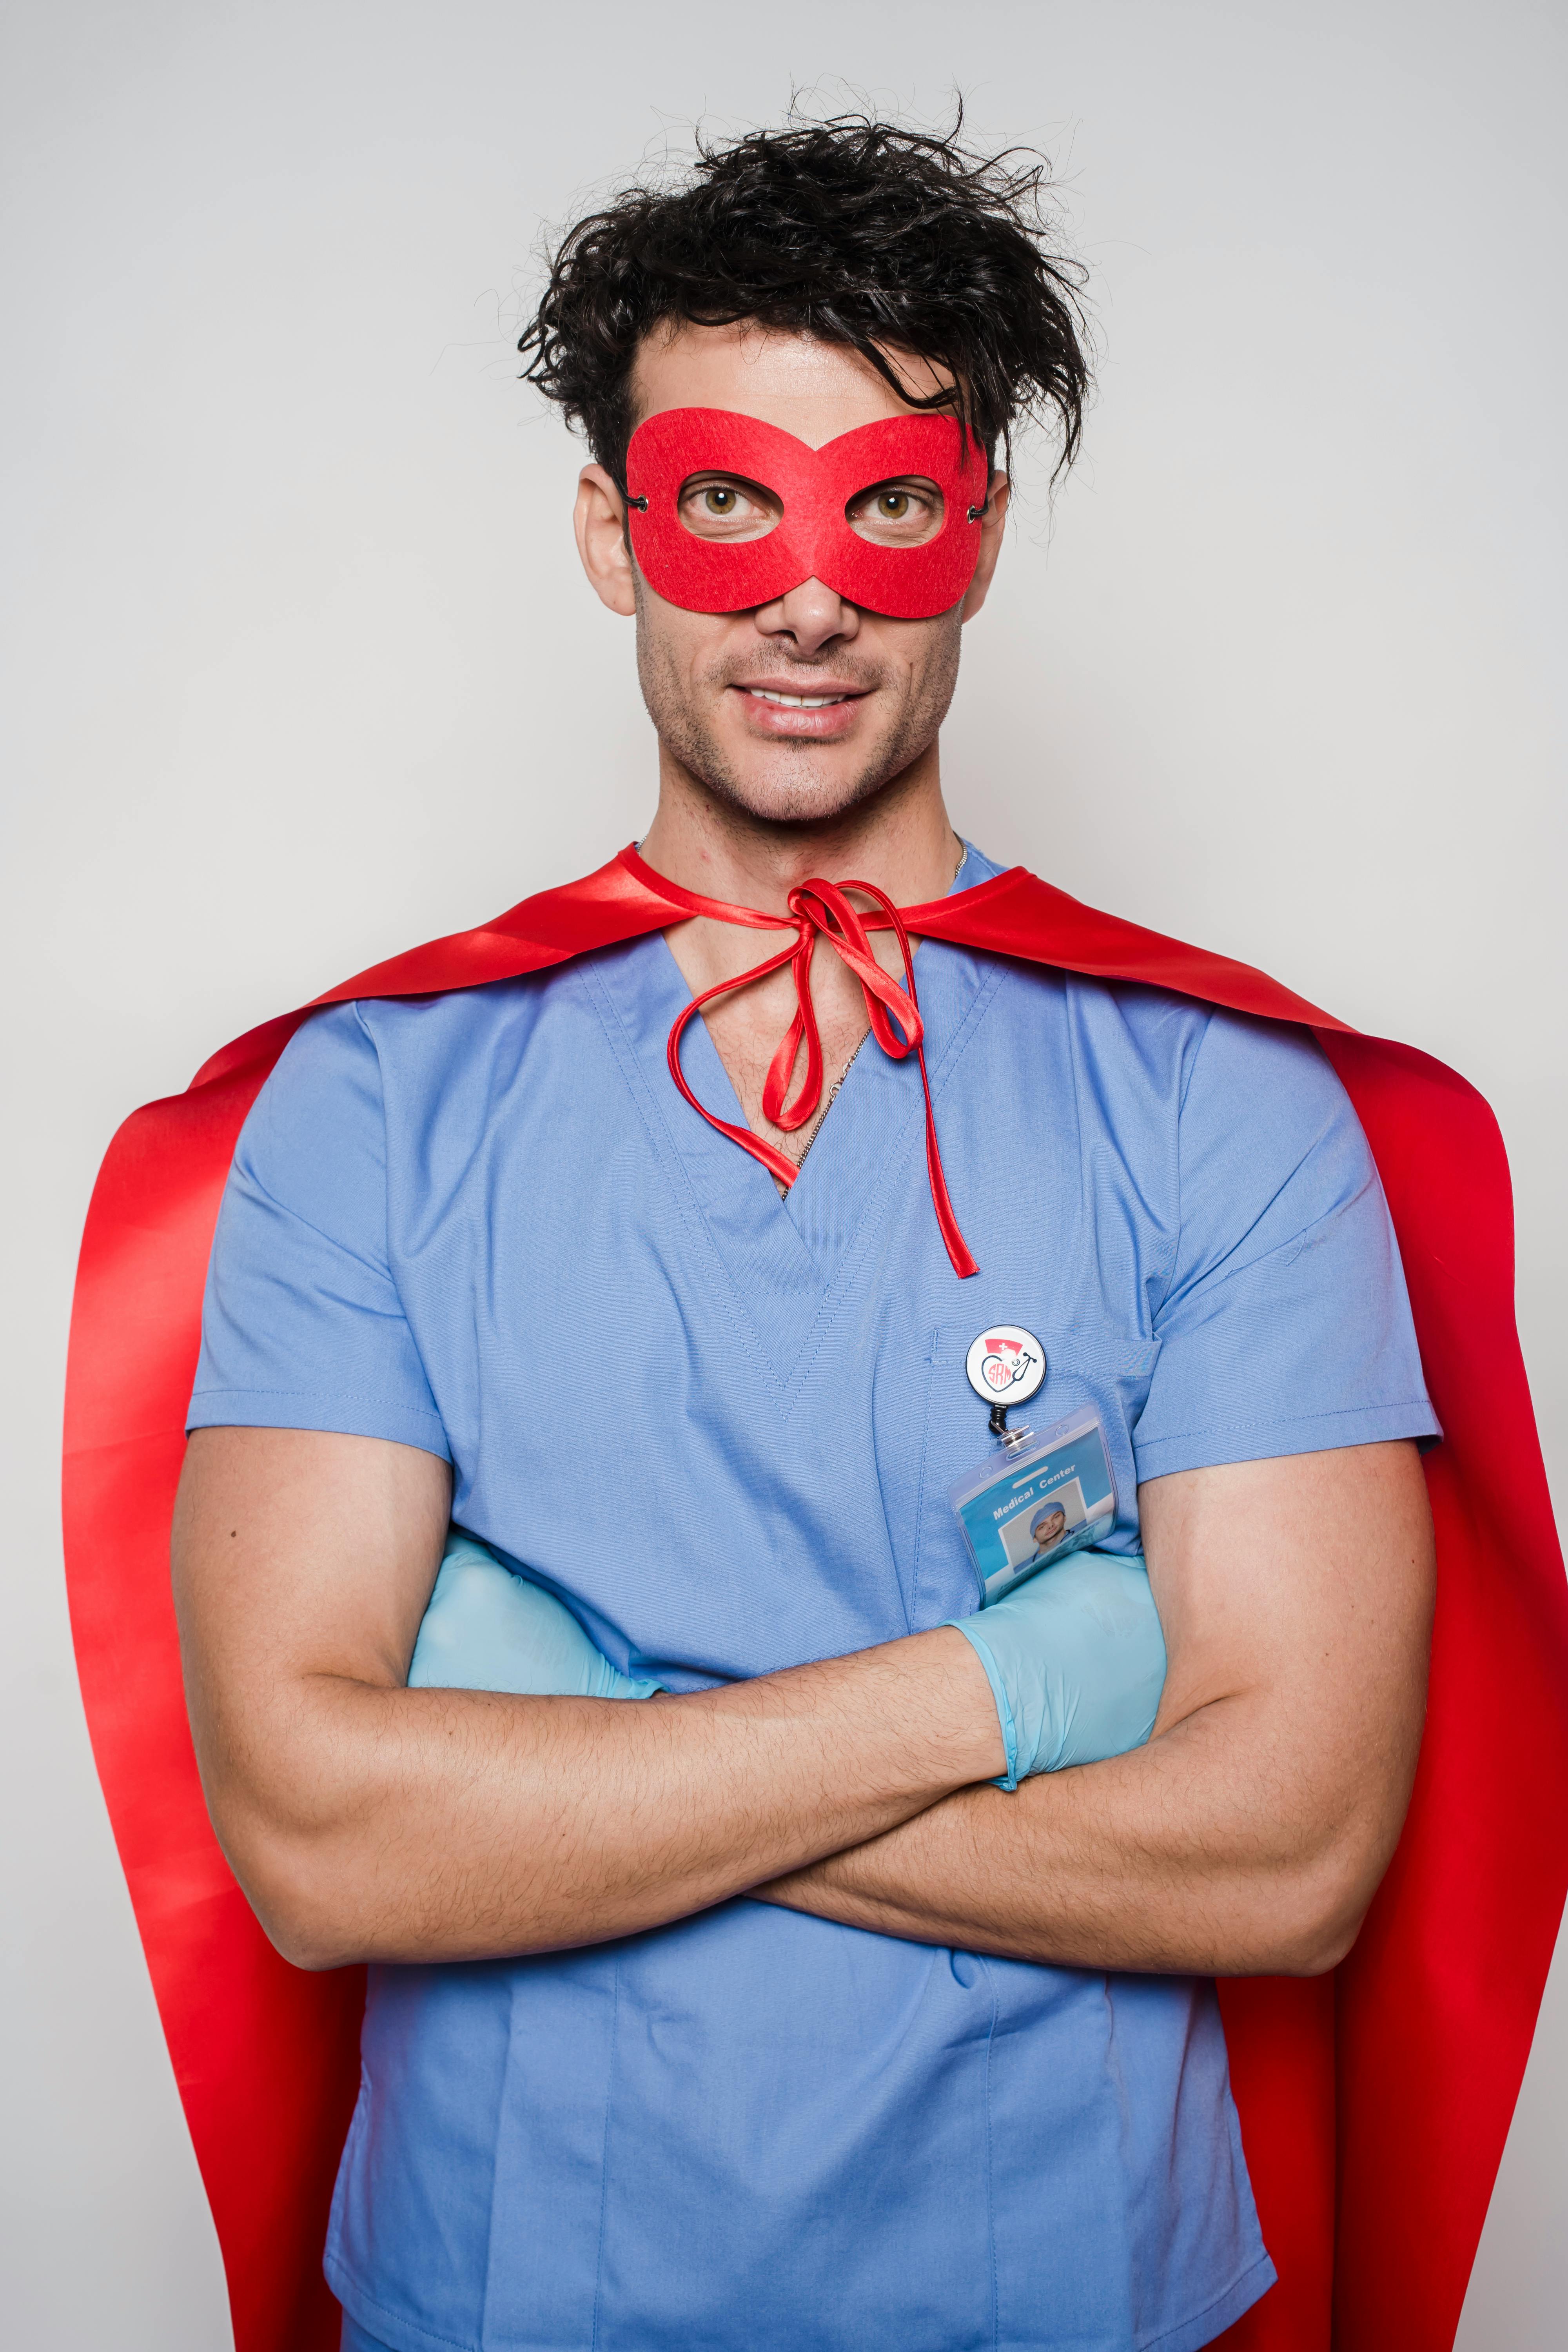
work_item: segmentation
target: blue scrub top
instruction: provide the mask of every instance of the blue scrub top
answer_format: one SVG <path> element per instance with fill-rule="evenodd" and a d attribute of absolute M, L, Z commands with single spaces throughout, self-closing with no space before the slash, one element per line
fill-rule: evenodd
<path fill-rule="evenodd" d="M 944 1165 L 979 1276 L 961 1284 L 945 1255 L 927 1189 L 919 1072 L 865 1045 L 789 1194 L 679 1099 L 664 1062 L 667 1035 L 689 992 L 659 936 L 537 976 L 420 1001 L 370 1001 L 318 1013 L 291 1041 L 241 1135 L 215 1240 L 191 1423 L 305 1427 L 389 1438 L 451 1458 L 455 1519 L 559 1592 L 615 1664 L 684 1692 L 886 1641 L 973 1609 L 976 1581 L 946 1490 L 990 1444 L 963 1359 L 988 1320 L 1021 1323 L 1043 1338 L 1050 1365 L 1033 1425 L 1092 1401 L 1105 1422 L 1121 1503 L 1113 1544 L 1135 1549 L 1137 1481 L 1197 1465 L 1434 1433 L 1391 1224 L 1364 1139 L 1338 1081 L 1308 1037 L 1142 987 L 1110 986 L 926 941 L 916 965 Z M 1216 2336 L 1271 2283 L 1243 2160 L 1212 1983 L 1046 1968 L 916 1945 L 741 1899 L 655 1932 L 589 1948 L 481 1965 L 374 1968 L 363 2033 L 363 2085 L 337 2183 L 327 2276 L 359 2326 L 397 2352 L 1186 2352 Z M 688 1075 L 710 1108 L 742 1117 L 701 1023 L 687 1037 Z M 963 887 L 998 870 L 971 851 Z"/>

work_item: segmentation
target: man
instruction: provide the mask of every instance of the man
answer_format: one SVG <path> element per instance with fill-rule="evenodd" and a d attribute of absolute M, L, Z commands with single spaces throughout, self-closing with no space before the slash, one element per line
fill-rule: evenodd
<path fill-rule="evenodd" d="M 1084 375 L 1062 275 L 1032 232 L 1018 184 L 946 142 L 854 123 L 754 136 L 709 156 L 688 190 L 619 203 L 567 238 L 531 337 L 535 377 L 590 434 L 575 520 L 588 580 L 629 619 L 659 753 L 658 810 L 615 883 L 664 908 L 542 976 L 338 1003 L 300 1028 L 245 1125 L 217 1225 L 175 1536 L 175 1581 L 196 1750 L 223 1849 L 278 1948 L 307 1970 L 372 1961 L 361 2095 L 338 2183 L 327 2263 L 352 2347 L 1007 2347 L 1177 2352 L 1215 2340 L 1268 2288 L 1211 1978 L 1324 1972 L 1346 1956 L 1398 1838 L 1417 1758 L 1432 1595 L 1432 1531 L 1415 1441 L 1436 1439 L 1384 1194 L 1345 1090 L 1308 1037 L 1207 1003 L 944 942 L 1000 871 L 954 834 L 942 795 L 937 735 L 1002 546 L 1008 425 L 1053 404 L 1071 453 Z M 973 1639 L 974 1577 L 946 1491 L 991 1442 L 963 1363 L 992 1318 L 1044 1341 L 1043 1415 L 1093 1406 L 1117 1476 L 1112 1553 L 1145 1555 L 1170 1657 L 1155 1737 L 1136 1752 L 1009 1789 L 1010 1734 Z M 563 1598 L 614 1668 L 677 1694 L 653 1706 L 407 1685 L 409 1661 L 453 1520 Z M 1061 1107 L 1041 1150 L 1037 1102 Z"/>
<path fill-rule="evenodd" d="M 703 916 L 542 982 L 321 1015 L 290 1046 L 246 1129 L 218 1231 L 175 1556 L 199 1755 L 225 1847 L 276 1942 L 303 1966 L 379 1961 L 365 2039 L 368 2082 L 340 2189 L 329 2275 L 356 2324 L 394 2342 L 463 2343 L 968 2344 L 999 2298 L 1006 2340 L 1042 2346 L 1205 2343 L 1269 2283 L 1237 2147 L 1208 1972 L 1325 1969 L 1346 1951 L 1399 1832 L 1421 1723 L 1431 1548 L 1415 1438 L 1434 1434 L 1381 1194 L 1343 1093 L 1311 1047 L 1191 1008 L 1016 976 L 927 943 L 919 990 L 949 1185 L 983 1275 L 958 1293 L 911 1146 L 914 1070 L 871 1047 L 862 980 L 819 938 L 809 972 L 825 1071 L 851 1071 L 820 1131 L 767 1106 L 767 1072 L 796 1006 L 793 964 L 711 1003 L 683 1045 L 693 1090 L 805 1170 L 788 1196 L 683 1104 L 662 1065 L 681 1007 L 757 961 L 751 932 Z M 590 411 L 596 449 L 577 499 L 578 546 L 599 596 L 630 618 L 659 750 L 659 800 L 641 860 L 687 891 L 776 914 L 811 877 L 865 877 L 903 907 L 995 871 L 955 837 L 941 793 L 937 733 L 1000 549 L 1008 482 L 989 472 L 977 564 L 962 601 L 926 618 L 887 618 L 812 576 L 740 611 L 691 610 L 651 587 L 626 529 L 627 441 Z M 986 1314 L 1005 1311 L 1041 1334 L 1058 1396 L 1100 1406 L 1171 1643 L 1163 1726 L 1149 1752 L 1008 1800 L 989 1687 L 944 1619 L 965 1612 L 960 1548 L 940 1498 L 985 1444 L 984 1417 L 948 1369 Z M 731 321 L 682 318 L 649 267 L 648 326 L 590 393 L 587 324 L 660 216 L 631 205 L 570 244 L 541 334 L 551 383 L 643 423 L 710 412 L 759 420 L 812 447 L 979 394 L 916 252 L 903 331 L 858 349 L 754 295 Z M 450 1517 L 528 1563 L 572 1601 L 615 1664 L 696 1695 L 660 1709 L 401 1688 Z M 884 206 L 951 168 L 918 147 L 818 134 L 751 142 L 707 176 L 703 283 L 742 268 L 731 240 L 848 160 Z M 697 546 L 760 548 L 784 521 L 778 493 L 699 444 L 679 517 Z M 930 545 L 944 516 L 925 472 L 857 484 L 849 518 L 871 543 Z M 979 331 L 1029 361 L 1065 308 L 1039 268 Z M 1097 1069 L 1049 1158 L 994 1151 L 997 1125 L 1072 1099 L 1075 1061 Z M 943 179 L 948 216 L 983 237 L 988 212 Z M 989 454 L 1009 419 L 969 406 L 963 421 Z M 1172 1972 L 1105 1992 L 1103 1969 Z M 629 1485 L 644 1538 L 622 1538 Z"/>
<path fill-rule="evenodd" d="M 1044 1552 L 1059 1540 L 1067 1531 L 1066 1511 L 1058 1505 L 1039 1513 L 1030 1524 L 1030 1537 L 1037 1551 Z"/>

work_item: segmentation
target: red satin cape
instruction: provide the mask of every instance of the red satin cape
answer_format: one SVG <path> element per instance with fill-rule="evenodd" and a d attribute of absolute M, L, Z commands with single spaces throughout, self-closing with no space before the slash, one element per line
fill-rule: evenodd
<path fill-rule="evenodd" d="M 1097 912 L 1016 867 L 966 892 L 903 913 L 910 933 L 1095 977 L 1143 983 L 1313 1030 L 1347 1087 L 1374 1153 L 1396 1226 L 1429 1389 L 1447 1437 L 1426 1464 L 1437 1534 L 1439 1579 L 1427 1727 L 1412 1805 L 1398 1852 L 1352 1956 L 1330 1979 L 1228 1981 L 1221 1992 L 1248 2166 L 1279 2284 L 1221 2340 L 1239 2352 L 1447 2352 L 1530 2046 L 1568 1880 L 1568 1599 L 1514 1322 L 1511 1199 L 1502 1141 L 1486 1103 L 1465 1080 L 1412 1047 L 1360 1035 L 1258 971 Z M 357 2087 L 362 1971 L 302 1974 L 271 1949 L 224 1862 L 206 1816 L 184 1713 L 168 1572 L 169 1527 L 197 1356 L 205 1274 L 220 1198 L 242 1119 L 306 1008 L 255 1029 L 211 1058 L 185 1093 L 138 1110 L 113 1139 L 91 1201 L 79 1262 L 66 1403 L 64 1510 L 71 1621 L 94 1751 L 226 2269 L 238 2352 L 336 2352 L 338 2315 L 320 2272 L 330 2189 Z M 616 859 L 582 881 L 529 898 L 492 922 L 377 965 L 315 1001 L 432 993 L 528 973 L 682 919 L 648 869 Z"/>

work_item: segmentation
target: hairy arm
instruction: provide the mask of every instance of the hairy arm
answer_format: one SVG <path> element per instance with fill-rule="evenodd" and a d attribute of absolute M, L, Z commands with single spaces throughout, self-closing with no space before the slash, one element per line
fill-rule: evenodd
<path fill-rule="evenodd" d="M 447 1534 L 449 1472 L 435 1456 L 386 1441 L 294 1431 L 213 1428 L 192 1436 L 175 1517 L 174 1567 L 188 1704 L 208 1808 L 230 1864 L 275 1944 L 300 1965 L 467 1959 L 556 1948 L 626 1935 L 697 1910 L 882 1832 L 1004 1764 L 995 1709 L 982 1666 L 960 1634 L 944 1630 L 710 1692 L 641 1704 L 405 1687 L 404 1677 Z"/>
<path fill-rule="evenodd" d="M 1147 1562 L 1170 1660 L 1163 1698 L 1150 1744 L 1121 1758 L 1028 1780 L 1014 1795 L 973 1787 L 877 1838 L 759 1890 L 768 1900 L 899 1937 L 1068 1966 L 1167 1972 L 1321 1972 L 1348 1951 L 1394 1847 L 1408 1801 L 1423 1721 L 1434 1570 L 1430 1517 L 1415 1447 L 1404 1441 L 1176 1474 L 1139 1490 Z"/>

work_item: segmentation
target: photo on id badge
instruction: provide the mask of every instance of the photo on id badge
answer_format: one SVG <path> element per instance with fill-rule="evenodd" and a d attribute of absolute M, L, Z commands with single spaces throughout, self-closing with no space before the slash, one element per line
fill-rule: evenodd
<path fill-rule="evenodd" d="M 991 1427 L 997 1443 L 992 1454 L 951 1486 L 950 1499 L 969 1549 L 985 1606 L 1062 1557 L 1100 1541 L 1110 1530 L 1117 1509 L 1114 1477 L 1099 1413 L 1088 1405 L 1040 1430 L 1006 1426 L 1006 1410 L 993 1411 Z M 1046 1375 L 1045 1351 L 1036 1336 L 1021 1326 L 1005 1325 L 977 1336 L 966 1357 L 966 1375 L 976 1394 L 1003 1407 L 1032 1397 Z"/>

